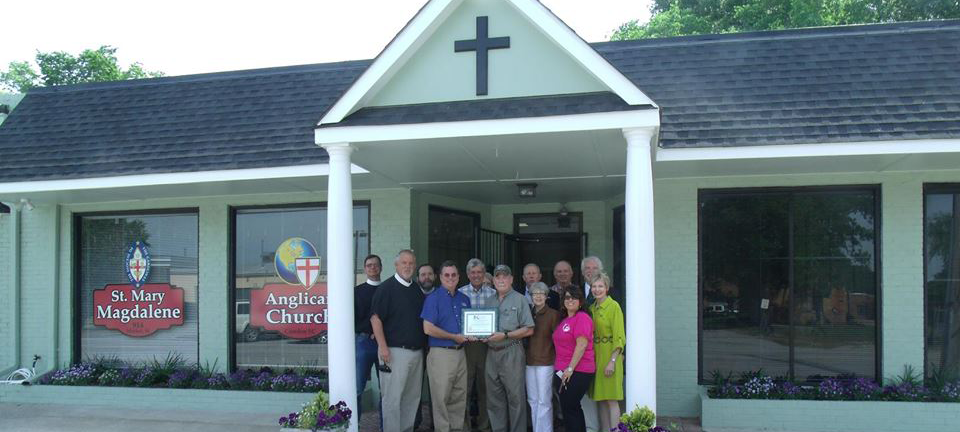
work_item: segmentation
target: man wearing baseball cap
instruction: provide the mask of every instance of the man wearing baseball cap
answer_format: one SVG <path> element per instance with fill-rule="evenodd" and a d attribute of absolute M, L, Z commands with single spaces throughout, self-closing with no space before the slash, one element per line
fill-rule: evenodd
<path fill-rule="evenodd" d="M 524 296 L 513 289 L 513 276 L 510 267 L 501 264 L 494 269 L 494 284 L 497 292 L 498 310 L 498 330 L 485 340 L 489 347 L 485 368 L 488 414 L 493 432 L 527 432 L 525 381 L 525 356 L 521 340 L 532 335 L 534 323 L 528 302 Z"/>

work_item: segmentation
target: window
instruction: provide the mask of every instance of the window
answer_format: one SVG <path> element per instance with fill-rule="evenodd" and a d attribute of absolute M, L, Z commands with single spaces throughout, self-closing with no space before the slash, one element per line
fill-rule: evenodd
<path fill-rule="evenodd" d="M 326 276 L 326 210 L 321 204 L 236 209 L 234 213 L 234 251 L 233 272 L 234 324 L 233 365 L 238 368 L 277 367 L 327 367 Z M 354 204 L 354 271 L 362 276 L 362 260 L 369 252 L 369 204 Z"/>
<path fill-rule="evenodd" d="M 179 356 L 187 362 L 196 362 L 198 357 L 198 218 L 195 212 L 170 212 L 155 214 L 82 215 L 77 217 L 78 273 L 79 340 L 78 361 L 101 357 L 133 362 L 163 359 L 170 355 Z M 137 250 L 138 241 L 142 248 Z"/>
<path fill-rule="evenodd" d="M 877 340 L 878 281 L 877 242 L 879 231 L 877 189 L 873 187 L 807 188 L 797 189 L 700 191 L 700 380 L 706 383 L 715 371 L 725 375 L 761 369 L 769 375 L 812 381 L 844 374 L 875 378 L 878 370 Z"/>
<path fill-rule="evenodd" d="M 924 218 L 925 326 L 925 372 L 928 377 L 938 373 L 955 376 L 960 372 L 960 185 L 930 185 L 925 188 Z"/>

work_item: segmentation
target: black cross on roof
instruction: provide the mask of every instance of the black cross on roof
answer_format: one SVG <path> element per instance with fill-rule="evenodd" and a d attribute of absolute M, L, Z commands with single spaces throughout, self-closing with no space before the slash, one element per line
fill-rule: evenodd
<path fill-rule="evenodd" d="M 495 49 L 510 48 L 510 37 L 504 37 L 488 38 L 488 17 L 484 16 L 480 16 L 476 18 L 476 39 L 455 41 L 455 52 L 476 51 L 476 95 L 487 95 L 488 70 L 488 50 Z"/>

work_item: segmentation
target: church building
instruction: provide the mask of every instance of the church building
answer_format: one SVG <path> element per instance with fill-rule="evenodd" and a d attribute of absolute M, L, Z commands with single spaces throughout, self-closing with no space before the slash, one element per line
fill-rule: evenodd
<path fill-rule="evenodd" d="M 718 377 L 758 371 L 807 383 L 841 375 L 888 381 L 909 368 L 924 376 L 960 369 L 960 21 L 914 22 L 587 43 L 537 0 L 429 0 L 374 60 L 367 60 L 31 89 L 0 127 L 0 376 L 32 363 L 40 373 L 99 356 L 139 362 L 172 354 L 225 371 L 266 366 L 328 368 L 331 399 L 350 401 L 355 388 L 353 287 L 364 280 L 363 258 L 372 253 L 384 258 L 384 277 L 392 276 L 396 252 L 410 247 L 422 264 L 479 257 L 488 265 L 538 263 L 549 286 L 557 260 L 578 264 L 584 256 L 599 256 L 626 315 L 626 408 L 647 405 L 663 417 L 700 417 L 704 429 L 898 430 L 905 424 L 941 431 L 960 411 L 955 403 L 849 402 L 841 409 L 815 401 L 715 400 L 705 390 Z M 274 410 L 271 392 L 246 401 L 217 397 L 217 390 L 168 390 L 142 397 L 138 389 L 90 387 L 0 386 L 0 400 L 178 408 L 192 396 L 203 409 Z"/>

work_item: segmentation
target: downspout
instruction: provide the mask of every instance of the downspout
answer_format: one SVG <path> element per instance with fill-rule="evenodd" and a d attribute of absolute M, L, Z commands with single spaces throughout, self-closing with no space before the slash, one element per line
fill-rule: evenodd
<path fill-rule="evenodd" d="M 5 377 L 20 367 L 21 348 L 22 342 L 20 325 L 21 321 L 21 220 L 21 206 L 17 203 L 2 203 L 10 209 L 11 225 L 11 260 L 8 269 L 11 276 L 10 281 L 13 292 L 11 317 L 11 328 L 13 335 L 13 359 L 12 364 L 0 371 L 0 378 Z"/>

